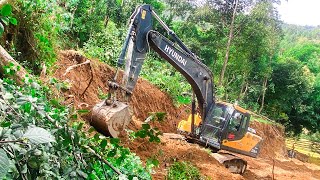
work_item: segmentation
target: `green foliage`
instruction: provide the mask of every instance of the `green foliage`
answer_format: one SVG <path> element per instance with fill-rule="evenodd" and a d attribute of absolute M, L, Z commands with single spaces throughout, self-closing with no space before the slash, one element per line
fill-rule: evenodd
<path fill-rule="evenodd" d="M 141 76 L 145 78 L 153 84 L 155 85 L 162 90 L 168 92 L 175 101 L 176 102 L 180 104 L 189 103 L 190 103 L 190 97 L 191 96 L 187 97 L 182 94 L 188 93 L 191 94 L 191 88 L 190 84 L 188 84 L 183 76 L 170 65 L 167 63 L 162 62 L 158 60 L 159 59 L 155 57 L 151 55 L 145 60 L 144 67 L 141 72 Z"/>
<path fill-rule="evenodd" d="M 44 63 L 48 68 L 52 66 L 56 59 L 56 53 L 55 51 L 58 45 L 59 40 L 58 39 L 60 30 L 64 24 L 62 17 L 59 15 L 62 15 L 61 9 L 58 5 L 54 0 L 25 1 L 24 1 L 20 0 L 14 2 L 15 11 L 16 17 L 19 23 L 17 26 L 10 29 L 10 33 L 8 33 L 6 37 L 7 43 L 11 49 L 11 54 L 13 55 L 14 59 L 18 61 L 26 68 L 33 71 L 34 74 L 40 74 L 41 67 Z"/>
<path fill-rule="evenodd" d="M 170 167 L 167 174 L 167 179 L 170 180 L 196 180 L 207 179 L 201 175 L 199 170 L 189 162 L 185 162 L 181 161 L 183 162 L 176 162 L 170 166 Z"/>
<path fill-rule="evenodd" d="M 118 0 L 70 0 L 62 1 L 48 0 L 26 1 L 19 0 L 13 3 L 13 8 L 9 5 L 4 5 L 0 13 L 0 33 L 4 25 L 12 24 L 17 26 L 7 26 L 3 38 L 3 44 L 9 49 L 14 58 L 34 74 L 40 74 L 42 64 L 52 67 L 57 57 L 56 49 L 71 48 L 84 51 L 89 57 L 98 58 L 111 65 L 115 65 L 122 45 L 127 28 L 128 19 L 136 6 L 144 3 L 151 4 L 155 10 L 193 52 L 199 56 L 212 71 L 214 76 L 214 82 L 217 82 L 226 54 L 226 47 L 234 5 L 233 1 L 222 3 L 218 0 L 198 2 L 181 0 L 177 1 L 169 0 L 164 1 L 154 0 L 132 0 L 128 1 Z M 270 116 L 286 126 L 288 130 L 298 133 L 304 128 L 314 132 L 319 130 L 320 94 L 319 27 L 302 27 L 291 25 L 282 25 L 275 7 L 275 1 L 246 1 L 240 0 L 234 23 L 234 35 L 231 42 L 228 65 L 225 74 L 224 85 L 216 87 L 216 99 L 232 102 L 237 101 L 242 106 L 256 112 L 262 111 L 264 115 Z M 142 70 L 142 76 L 161 89 L 169 93 L 177 104 L 189 104 L 191 100 L 192 89 L 180 73 L 167 63 L 162 61 L 153 53 L 149 53 Z M 56 82 L 52 80 L 57 89 L 66 90 L 71 86 L 69 82 Z M 153 28 L 163 34 L 167 34 L 156 22 Z M 15 74 L 10 65 L 4 71 L 9 74 Z M 26 104 L 24 108 L 32 110 L 30 104 Z M 99 93 L 101 97 L 105 97 L 104 93 Z M 50 74 L 53 68 L 49 69 Z M 13 13 L 17 19 L 13 18 Z"/>
<path fill-rule="evenodd" d="M 139 130 L 133 133 L 132 136 L 135 138 L 139 137 L 140 138 L 144 138 L 148 137 L 150 142 L 153 142 L 160 143 L 160 138 L 158 136 L 162 134 L 158 129 L 159 128 L 151 128 L 151 126 L 149 124 L 145 123 L 146 124 L 142 124 L 142 128 Z"/>
<path fill-rule="evenodd" d="M 10 160 L 7 155 L 5 151 L 2 149 L 0 149 L 0 178 L 3 179 L 6 175 L 9 169 L 9 166 L 8 165 Z"/>
<path fill-rule="evenodd" d="M 158 128 L 152 128 L 150 124 L 149 123 L 154 121 L 163 122 L 163 121 L 165 117 L 166 113 L 161 112 L 158 112 L 154 113 L 150 113 L 149 117 L 146 119 L 145 123 L 142 124 L 142 128 L 139 130 L 130 134 L 131 138 L 144 138 L 148 137 L 149 138 L 149 142 L 153 142 L 160 143 L 160 140 L 159 135 L 163 134 L 162 133 Z"/>
<path fill-rule="evenodd" d="M 2 7 L 0 11 L 0 36 L 2 35 L 5 29 L 4 30 L 4 26 L 8 26 L 9 24 L 16 25 L 17 25 L 17 19 L 13 17 L 12 16 L 12 6 L 10 4 L 6 4 L 3 6 Z"/>
<path fill-rule="evenodd" d="M 83 51 L 84 49 L 85 53 L 91 57 L 99 58 L 101 60 L 111 65 L 115 66 L 118 59 L 118 57 L 120 53 L 122 42 L 124 39 L 121 34 L 120 31 L 112 21 L 109 21 L 108 25 L 104 30 L 103 28 L 102 32 L 93 33 L 88 40 L 84 44 Z"/>
<path fill-rule="evenodd" d="M 310 137 L 311 140 L 317 142 L 319 142 L 320 144 L 320 132 L 319 132 L 312 134 Z"/>
<path fill-rule="evenodd" d="M 153 122 L 155 121 L 162 122 L 164 121 L 166 114 L 165 112 L 151 112 L 153 113 L 148 113 L 149 115 L 147 119 L 146 118 L 146 122 L 151 122 L 149 121 Z"/>
<path fill-rule="evenodd" d="M 113 166 L 121 171 L 127 179 L 131 179 L 134 177 L 141 179 L 151 179 L 147 169 L 143 167 L 139 158 L 133 154 L 126 148 L 119 145 L 119 139 L 107 138 L 98 134 L 92 138 L 88 138 L 85 133 L 81 131 L 84 122 L 74 122 L 69 126 L 69 119 L 72 113 L 65 107 L 47 100 L 46 97 L 47 89 L 39 85 L 36 81 L 29 79 L 23 87 L 16 86 L 10 79 L 1 79 L 0 92 L 0 139 L 2 142 L 0 148 L 0 165 L 0 176 L 5 176 L 5 179 L 35 179 L 39 178 L 50 179 L 106 179 L 117 178 L 117 174 L 108 166 L 99 159 L 93 152 L 100 155 L 104 159 L 110 162 Z M 8 160 L 7 165 L 8 169 L 1 167 Z"/>

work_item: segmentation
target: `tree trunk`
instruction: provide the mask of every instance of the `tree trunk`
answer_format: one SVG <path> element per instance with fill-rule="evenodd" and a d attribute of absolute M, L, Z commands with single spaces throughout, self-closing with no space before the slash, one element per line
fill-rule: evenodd
<path fill-rule="evenodd" d="M 258 113 L 261 114 L 262 109 L 263 111 L 265 97 L 267 86 L 267 79 L 269 78 L 265 77 L 263 84 L 262 96 L 261 105 L 259 110 Z"/>
<path fill-rule="evenodd" d="M 12 63 L 15 69 L 16 69 L 16 73 L 12 76 L 11 76 L 19 85 L 24 84 L 24 79 L 28 73 L 27 72 L 21 65 L 12 58 L 4 48 L 0 45 L 0 73 L 4 75 L 2 76 L 9 76 L 4 73 L 4 69 L 3 66 L 10 66 Z"/>
<path fill-rule="evenodd" d="M 233 12 L 232 20 L 231 20 L 229 36 L 226 49 L 225 62 L 224 60 L 223 68 L 222 68 L 219 80 L 219 85 L 222 85 L 226 68 L 228 61 L 229 57 L 229 53 L 232 39 L 233 39 L 234 29 L 234 22 L 236 14 L 237 7 L 238 5 L 238 1 L 240 0 L 236 0 L 236 2 Z"/>
<path fill-rule="evenodd" d="M 237 99 L 239 102 L 243 97 L 244 92 L 246 91 L 247 85 L 246 79 L 243 79 L 243 81 L 241 85 L 241 89 Z"/>

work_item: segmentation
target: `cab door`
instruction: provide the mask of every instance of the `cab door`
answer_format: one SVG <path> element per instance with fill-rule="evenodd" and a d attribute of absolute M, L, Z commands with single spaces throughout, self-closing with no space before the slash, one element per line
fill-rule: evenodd
<path fill-rule="evenodd" d="M 223 132 L 227 124 L 227 119 L 228 119 L 230 115 L 227 111 L 227 110 L 226 106 L 216 104 L 209 112 L 207 117 L 202 125 L 201 129 L 201 133 L 199 139 L 200 141 L 209 146 L 213 147 L 217 149 L 221 149 L 220 148 Z"/>
<path fill-rule="evenodd" d="M 227 139 L 229 141 L 233 141 L 242 139 L 246 133 L 248 128 L 250 116 L 248 113 L 242 113 L 236 110 L 235 109 L 232 115 L 228 120 L 228 123 L 226 128 L 224 132 L 222 137 L 223 139 Z"/>

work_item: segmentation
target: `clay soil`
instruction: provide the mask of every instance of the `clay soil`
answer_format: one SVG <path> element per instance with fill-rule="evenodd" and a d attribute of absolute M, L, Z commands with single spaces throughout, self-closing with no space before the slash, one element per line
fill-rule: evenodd
<path fill-rule="evenodd" d="M 261 152 L 258 158 L 252 158 L 238 155 L 248 161 L 248 167 L 243 176 L 231 173 L 217 162 L 211 155 L 211 151 L 195 144 L 190 144 L 183 140 L 173 139 L 166 135 L 161 136 L 161 143 L 158 144 L 149 142 L 145 139 L 139 139 L 131 141 L 125 136 L 122 137 L 122 144 L 138 155 L 144 162 L 149 158 L 157 158 L 160 163 L 159 167 L 154 170 L 153 179 L 165 179 L 167 171 L 171 164 L 177 161 L 188 161 L 198 167 L 202 174 L 212 179 L 295 179 L 320 179 L 320 167 L 313 164 L 304 163 L 295 159 L 290 159 L 286 157 L 286 150 L 283 135 L 284 131 L 282 128 L 257 122 L 253 122 L 251 125 L 264 140 L 262 144 Z M 59 92 L 65 105 L 72 106 L 78 109 L 86 109 L 90 110 L 94 105 L 100 101 L 99 95 L 108 93 L 107 81 L 112 79 L 115 73 L 114 69 L 105 64 L 91 58 L 89 64 L 84 64 L 73 69 L 66 73 L 67 68 L 73 65 L 77 65 L 88 60 L 78 52 L 70 50 L 60 52 L 53 76 L 61 82 L 65 82 L 71 86 L 69 89 L 63 89 Z M 139 129 L 143 121 L 148 117 L 150 112 L 166 112 L 166 117 L 164 122 L 153 123 L 152 126 L 157 127 L 164 133 L 176 133 L 177 123 L 182 119 L 186 119 L 188 107 L 175 107 L 169 95 L 161 91 L 145 80 L 139 79 L 129 103 L 133 114 L 133 120 L 129 125 L 129 129 L 134 130 Z"/>

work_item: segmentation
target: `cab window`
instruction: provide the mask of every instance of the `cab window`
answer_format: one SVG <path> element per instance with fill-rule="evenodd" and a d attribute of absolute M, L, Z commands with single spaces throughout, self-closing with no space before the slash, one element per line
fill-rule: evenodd
<path fill-rule="evenodd" d="M 240 130 L 241 124 L 242 119 L 244 118 L 242 113 L 237 112 L 236 111 L 230 120 L 229 123 L 229 130 L 233 131 L 235 132 Z"/>

